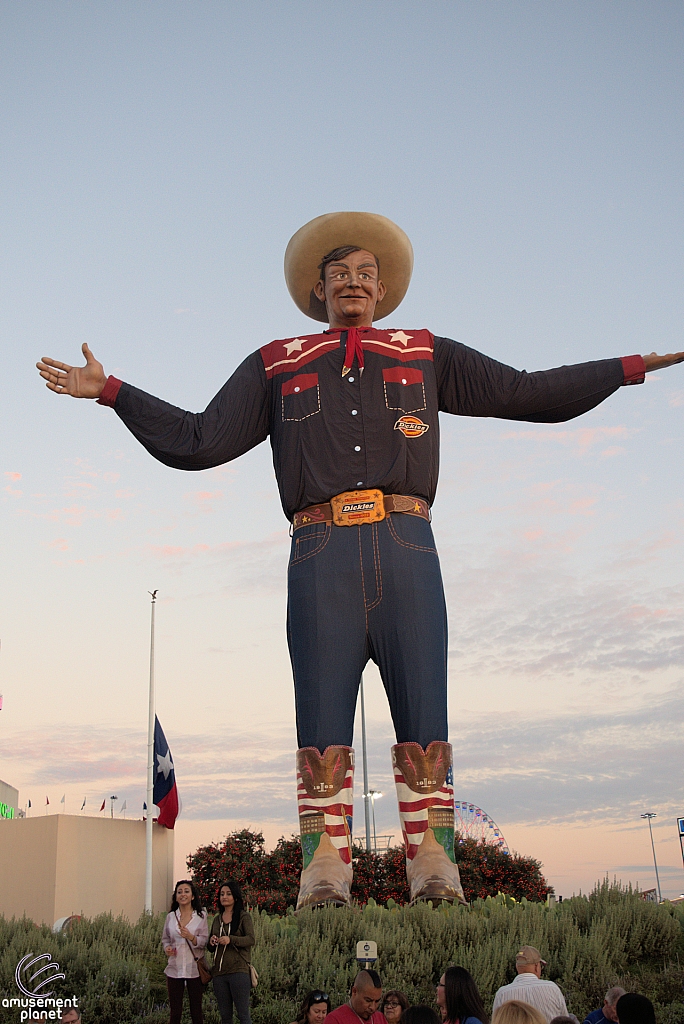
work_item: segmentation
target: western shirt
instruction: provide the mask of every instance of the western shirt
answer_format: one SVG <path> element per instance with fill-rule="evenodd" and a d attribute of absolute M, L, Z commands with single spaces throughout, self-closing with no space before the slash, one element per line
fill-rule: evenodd
<path fill-rule="evenodd" d="M 201 413 L 187 412 L 110 376 L 98 401 L 113 408 L 134 436 L 162 463 L 183 470 L 206 470 L 235 459 L 270 436 L 274 466 L 283 509 L 290 520 L 296 512 L 349 490 L 376 488 L 384 493 L 422 497 L 432 506 L 437 486 L 439 466 L 439 413 L 552 423 L 571 419 L 595 407 L 623 384 L 643 382 L 644 366 L 641 356 L 600 360 L 529 373 L 517 370 L 450 339 L 436 337 L 426 330 L 395 331 L 370 328 L 361 331 L 365 363 L 362 373 L 355 362 L 347 376 L 342 375 L 347 332 L 337 330 L 272 342 L 247 357 Z"/>

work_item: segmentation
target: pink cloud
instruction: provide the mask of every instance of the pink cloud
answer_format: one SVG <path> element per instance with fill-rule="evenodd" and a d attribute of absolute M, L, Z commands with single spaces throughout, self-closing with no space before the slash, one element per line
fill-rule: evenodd
<path fill-rule="evenodd" d="M 509 431 L 499 436 L 504 440 L 530 440 L 541 443 L 553 443 L 576 448 L 579 454 L 584 454 L 593 446 L 604 441 L 609 438 L 626 438 L 637 431 L 622 426 L 612 427 L 586 427 L 573 430 L 556 430 L 552 429 L 536 430 L 529 429 Z"/>
<path fill-rule="evenodd" d="M 223 496 L 223 491 L 216 491 L 212 492 L 208 491 L 197 491 L 195 492 L 190 492 L 185 495 L 185 498 L 192 500 L 198 503 L 202 503 L 220 500 Z"/>
<path fill-rule="evenodd" d="M 3 474 L 11 481 L 16 482 L 20 480 L 22 476 L 22 474 L 18 472 L 11 472 L 7 471 Z"/>
<path fill-rule="evenodd" d="M 69 546 L 67 540 L 64 538 L 58 538 L 49 543 L 49 547 L 56 548 L 62 551 L 68 550 Z"/>

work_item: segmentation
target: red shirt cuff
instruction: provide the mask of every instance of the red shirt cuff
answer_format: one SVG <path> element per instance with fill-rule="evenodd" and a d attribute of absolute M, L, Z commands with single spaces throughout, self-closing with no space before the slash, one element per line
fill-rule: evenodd
<path fill-rule="evenodd" d="M 114 407 L 119 391 L 122 385 L 122 381 L 112 376 L 109 376 L 101 393 L 97 400 L 98 404 L 110 407 Z"/>
<path fill-rule="evenodd" d="M 621 358 L 624 376 L 623 385 L 642 384 L 645 379 L 645 364 L 642 355 L 634 355 Z"/>

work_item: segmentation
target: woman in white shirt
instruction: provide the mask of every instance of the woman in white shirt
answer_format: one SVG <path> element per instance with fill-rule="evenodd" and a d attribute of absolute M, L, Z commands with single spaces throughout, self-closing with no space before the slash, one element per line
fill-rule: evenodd
<path fill-rule="evenodd" d="M 200 978 L 196 962 L 203 954 L 208 942 L 208 925 L 197 888 L 191 880 L 177 881 L 172 900 L 171 911 L 167 916 L 162 936 L 162 944 L 169 961 L 165 969 L 170 1007 L 170 1024 L 181 1024 L 184 991 L 187 986 L 192 1024 L 203 1024 L 202 999 L 204 986 Z"/>

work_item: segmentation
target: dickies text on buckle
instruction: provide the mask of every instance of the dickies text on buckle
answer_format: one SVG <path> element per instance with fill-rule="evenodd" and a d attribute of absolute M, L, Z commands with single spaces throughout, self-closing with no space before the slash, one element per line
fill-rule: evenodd
<path fill-rule="evenodd" d="M 365 523 L 372 523 L 382 521 L 386 516 L 383 492 L 377 489 L 344 492 L 330 499 L 334 524 L 338 526 L 352 526 Z"/>

